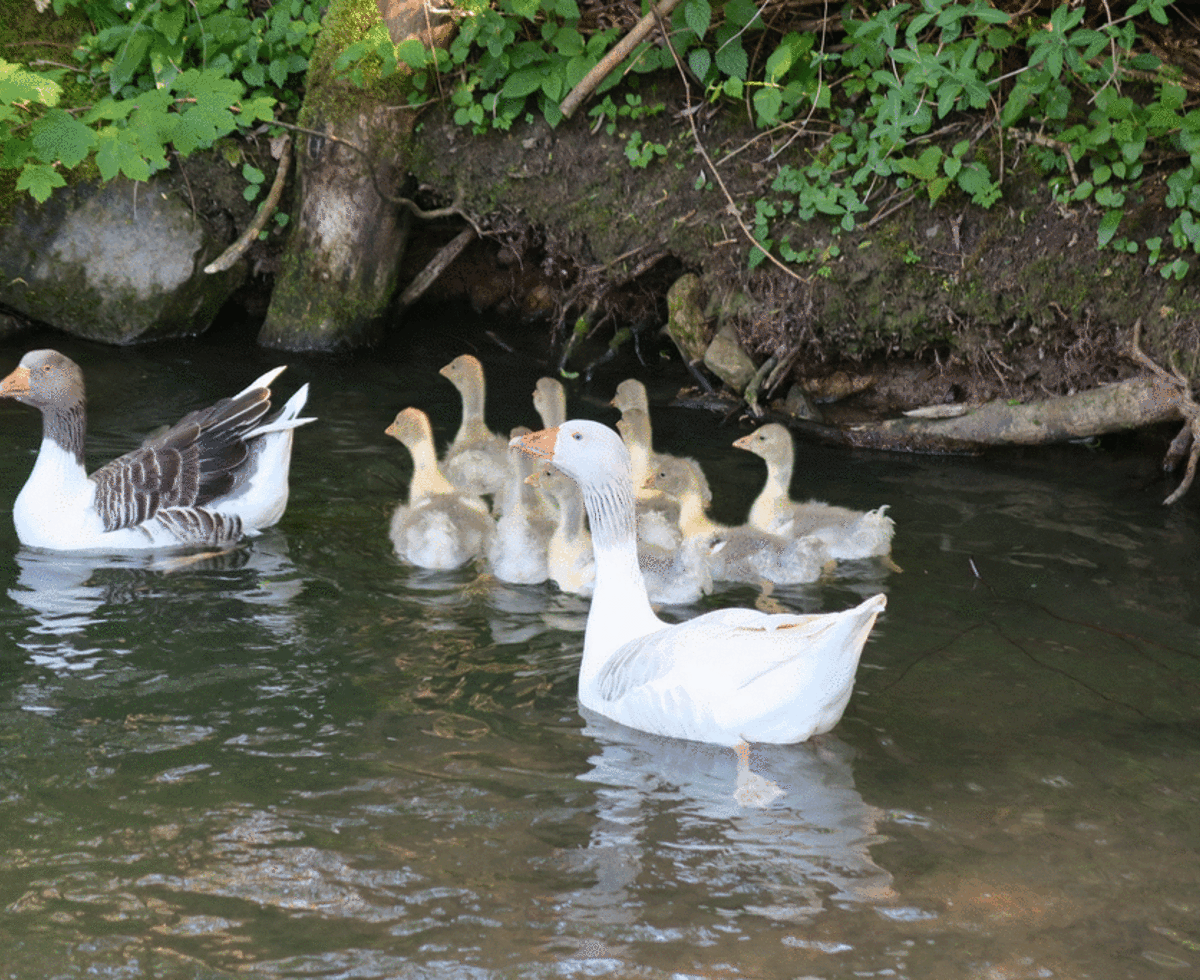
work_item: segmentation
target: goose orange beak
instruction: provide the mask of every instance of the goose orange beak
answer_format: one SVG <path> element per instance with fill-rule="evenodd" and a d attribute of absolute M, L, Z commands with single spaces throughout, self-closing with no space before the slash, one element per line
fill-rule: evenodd
<path fill-rule="evenodd" d="M 0 397 L 18 398 L 30 395 L 30 373 L 27 367 L 19 366 L 0 382 Z"/>
<path fill-rule="evenodd" d="M 511 448 L 515 448 L 535 458 L 553 461 L 554 451 L 558 435 L 558 426 L 526 434 L 511 440 L 509 444 Z"/>

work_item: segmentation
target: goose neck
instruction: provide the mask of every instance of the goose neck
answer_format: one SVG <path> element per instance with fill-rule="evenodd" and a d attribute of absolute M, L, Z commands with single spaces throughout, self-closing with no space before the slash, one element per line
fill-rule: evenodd
<path fill-rule="evenodd" d="M 84 464 L 84 456 L 86 425 L 86 409 L 85 400 L 81 399 L 69 405 L 49 405 L 42 409 L 43 429 L 43 442 L 51 441 L 63 452 L 74 459 L 81 468 Z"/>

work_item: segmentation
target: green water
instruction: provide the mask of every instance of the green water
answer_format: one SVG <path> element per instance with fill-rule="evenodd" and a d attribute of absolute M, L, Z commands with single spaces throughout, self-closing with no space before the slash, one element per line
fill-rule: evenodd
<path fill-rule="evenodd" d="M 432 575 L 401 566 L 391 555 L 386 523 L 410 473 L 407 454 L 382 431 L 400 407 L 426 407 L 443 442 L 457 425 L 456 393 L 435 371 L 459 351 L 475 349 L 490 371 L 489 420 L 496 429 L 537 422 L 528 395 L 542 370 L 527 352 L 506 353 L 469 323 L 418 324 L 385 349 L 347 358 L 291 358 L 278 392 L 309 380 L 316 423 L 297 434 L 290 507 L 281 525 L 234 554 L 194 563 L 60 559 L 21 550 L 6 518 L 0 527 L 0 977 L 711 978 L 1156 978 L 1200 973 L 1200 572 L 1196 492 L 1169 510 L 1149 452 L 1075 447 L 975 461 L 803 449 L 794 491 L 861 508 L 890 503 L 899 573 L 866 562 L 833 581 L 776 594 L 794 610 L 839 609 L 879 589 L 889 594 L 846 715 L 832 734 L 810 745 L 754 748 L 752 767 L 786 790 L 768 809 L 747 811 L 734 802 L 735 759 L 726 749 L 654 740 L 578 714 L 573 691 L 587 602 L 540 587 L 505 587 L 468 573 Z M 281 358 L 208 340 L 119 351 L 42 335 L 0 345 L 4 372 L 31 346 L 53 344 L 83 363 L 89 384 L 91 466 L 133 447 L 152 427 L 235 390 Z M 728 445 L 746 430 L 713 416 L 654 406 L 657 448 L 697 455 L 713 480 L 718 518 L 737 520 L 762 480 L 761 461 Z M 35 411 L 6 401 L 0 404 L 0 510 L 7 513 L 31 466 L 40 433 Z M 571 413 L 615 421 L 606 404 L 622 371 L 570 388 Z M 711 607 L 754 601 L 748 588 L 710 596 Z"/>

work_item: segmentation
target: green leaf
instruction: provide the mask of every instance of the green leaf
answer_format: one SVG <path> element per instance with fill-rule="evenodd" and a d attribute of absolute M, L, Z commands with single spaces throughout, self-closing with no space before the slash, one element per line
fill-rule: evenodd
<path fill-rule="evenodd" d="M 110 70 L 109 85 L 111 93 L 115 95 L 132 80 L 144 60 L 153 36 L 149 31 L 136 31 L 129 38 L 121 49 Z"/>
<path fill-rule="evenodd" d="M 711 56 L 707 50 L 703 48 L 697 48 L 689 53 L 688 58 L 689 68 L 698 80 L 705 82 L 712 64 Z"/>
<path fill-rule="evenodd" d="M 1110 242 L 1115 234 L 1123 216 L 1123 211 L 1119 209 L 1113 209 L 1106 212 L 1099 223 L 1097 237 L 1097 248 L 1102 249 Z"/>
<path fill-rule="evenodd" d="M 701 42 L 707 33 L 711 22 L 711 7 L 708 0 L 688 0 L 683 11 L 686 24 L 695 34 Z"/>
<path fill-rule="evenodd" d="M 573 27 L 564 27 L 557 32 L 553 42 L 556 49 L 563 57 L 571 58 L 583 54 L 585 47 L 583 36 Z"/>
<path fill-rule="evenodd" d="M 752 100 L 761 125 L 769 126 L 777 124 L 780 120 L 780 110 L 783 102 L 782 95 L 779 89 L 773 87 L 757 88 Z"/>
<path fill-rule="evenodd" d="M 746 81 L 748 66 L 748 57 L 739 40 L 735 39 L 722 46 L 716 53 L 715 59 L 718 69 L 724 74 L 740 81 Z"/>
<path fill-rule="evenodd" d="M 501 98 L 521 98 L 537 90 L 541 87 L 545 71 L 544 67 L 539 67 L 516 72 L 508 76 L 500 93 Z"/>
<path fill-rule="evenodd" d="M 65 186 L 66 182 L 54 167 L 46 164 L 26 164 L 19 176 L 16 183 L 16 191 L 28 191 L 33 198 L 39 203 L 44 203 L 55 188 Z"/>
<path fill-rule="evenodd" d="M 173 45 L 178 39 L 184 23 L 185 15 L 185 7 L 180 4 L 172 8 L 166 9 L 160 9 L 153 15 L 152 22 L 155 30 L 162 34 Z"/>
<path fill-rule="evenodd" d="M 269 64 L 267 69 L 272 81 L 277 88 L 283 88 L 286 83 L 289 72 L 286 59 L 277 58 L 272 60 Z"/>
<path fill-rule="evenodd" d="M 1009 127 L 1019 121 L 1024 115 L 1034 93 L 1032 86 L 1019 82 L 1014 87 L 1001 112 L 999 124 L 1003 127 Z"/>
<path fill-rule="evenodd" d="M 58 83 L 47 77 L 33 72 L 18 64 L 13 64 L 0 58 L 0 103 L 28 102 L 36 102 L 46 106 L 56 106 L 61 94 L 61 88 Z"/>
<path fill-rule="evenodd" d="M 59 161 L 67 168 L 74 168 L 89 154 L 94 145 L 95 133 L 90 127 L 77 120 L 62 109 L 54 108 L 34 124 L 31 139 L 32 145 L 42 160 L 49 163 Z"/>
<path fill-rule="evenodd" d="M 417 38 L 407 38 L 395 47 L 395 56 L 396 60 L 405 64 L 414 69 L 424 68 L 430 61 L 430 53 L 427 47 Z"/>

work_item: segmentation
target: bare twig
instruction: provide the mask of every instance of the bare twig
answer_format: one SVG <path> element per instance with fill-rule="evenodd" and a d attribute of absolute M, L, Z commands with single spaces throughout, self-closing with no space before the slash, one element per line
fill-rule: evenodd
<path fill-rule="evenodd" d="M 587 97 L 628 55 L 650 32 L 658 22 L 660 17 L 665 17 L 679 4 L 680 0 L 660 0 L 659 4 L 639 21 L 580 81 L 560 104 L 559 108 L 565 118 L 569 118 Z"/>
<path fill-rule="evenodd" d="M 282 194 L 291 160 L 291 139 L 284 134 L 279 145 L 278 162 L 275 176 L 267 197 L 260 207 L 255 217 L 235 242 L 213 261 L 204 268 L 205 274 L 212 274 L 228 270 L 239 260 L 266 225 L 277 206 Z"/>
<path fill-rule="evenodd" d="M 366 164 L 375 192 L 381 199 L 407 208 L 413 216 L 420 220 L 426 221 L 455 216 L 459 217 L 468 222 L 479 236 L 483 238 L 483 233 L 473 218 L 456 203 L 446 207 L 425 211 L 414 202 L 407 198 L 390 194 L 383 190 L 379 183 L 375 168 L 368 152 L 351 141 L 327 132 L 315 130 L 273 119 L 268 125 L 279 126 L 297 132 L 329 140 L 344 146 L 360 156 Z"/>
<path fill-rule="evenodd" d="M 399 299 L 399 305 L 402 310 L 409 307 L 419 299 L 446 269 L 477 236 L 473 228 L 467 228 L 461 232 L 438 252 L 406 288 Z"/>

